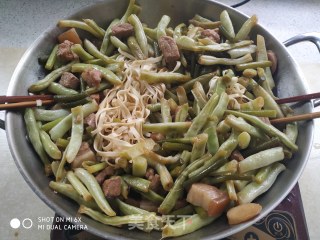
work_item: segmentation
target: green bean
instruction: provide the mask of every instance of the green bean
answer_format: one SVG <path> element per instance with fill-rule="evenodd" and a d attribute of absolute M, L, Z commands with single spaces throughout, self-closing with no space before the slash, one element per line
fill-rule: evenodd
<path fill-rule="evenodd" d="M 249 203 L 251 202 L 257 197 L 265 192 L 272 186 L 276 179 L 279 174 L 287 168 L 282 164 L 278 163 L 274 163 L 271 167 L 272 167 L 270 173 L 263 182 L 259 184 L 259 183 L 254 182 L 250 183 L 243 188 L 239 193 L 238 191 L 238 198 L 239 204 Z"/>
<path fill-rule="evenodd" d="M 50 110 L 43 109 L 39 108 L 34 108 L 34 115 L 36 120 L 39 121 L 52 121 L 57 119 L 58 118 L 64 117 L 70 114 L 70 111 L 64 109 Z"/>
<path fill-rule="evenodd" d="M 50 130 L 60 122 L 64 117 L 59 117 L 61 118 L 58 118 L 52 121 L 42 125 L 41 128 L 42 130 L 46 131 L 46 132 Z"/>
<path fill-rule="evenodd" d="M 223 121 L 219 122 L 216 128 L 217 133 L 222 134 L 226 134 L 230 132 L 231 128 L 226 122 L 225 120 L 221 120 Z"/>
<path fill-rule="evenodd" d="M 260 111 L 264 105 L 265 101 L 264 102 L 264 98 L 259 96 L 259 97 L 256 98 L 251 101 L 245 103 L 241 103 L 240 105 L 240 109 L 243 110 L 256 110 Z"/>
<path fill-rule="evenodd" d="M 209 81 L 217 74 L 214 72 L 212 73 L 208 73 L 200 76 L 191 80 L 181 85 L 185 90 L 187 93 L 191 91 L 195 83 L 198 82 L 202 84 L 204 87 L 204 85 L 209 83 Z"/>
<path fill-rule="evenodd" d="M 185 150 L 190 151 L 192 150 L 192 146 L 186 144 L 180 143 L 164 142 L 162 145 L 162 149 L 166 151 L 183 151 Z"/>
<path fill-rule="evenodd" d="M 135 6 L 135 0 L 129 0 L 129 3 L 125 13 L 124 14 L 120 20 L 120 23 L 126 23 L 128 21 L 128 17 L 132 14 L 133 14 Z"/>
<path fill-rule="evenodd" d="M 228 194 L 231 201 L 237 201 L 237 196 L 235 187 L 234 182 L 233 180 L 228 180 L 225 182 L 225 186 L 226 184 Z"/>
<path fill-rule="evenodd" d="M 98 210 L 99 208 L 97 204 L 96 204 L 94 200 L 85 201 L 80 195 L 74 188 L 71 184 L 67 184 L 58 182 L 50 181 L 49 186 L 51 188 L 55 191 L 64 195 L 78 203 L 79 205 L 83 205 L 88 207 L 94 209 Z"/>
<path fill-rule="evenodd" d="M 186 36 L 182 36 L 176 39 L 177 46 L 178 44 L 179 49 L 192 51 L 195 52 L 206 52 L 204 51 L 211 52 L 222 52 L 230 50 L 236 48 L 247 46 L 252 44 L 252 40 L 245 40 L 235 43 L 223 43 L 219 44 L 201 45 L 195 42 L 192 38 Z"/>
<path fill-rule="evenodd" d="M 150 185 L 150 181 L 147 180 L 142 178 L 136 177 L 129 175 L 123 175 L 122 177 L 125 182 L 131 187 L 139 191 L 144 192 L 148 192 L 149 190 Z"/>
<path fill-rule="evenodd" d="M 98 38 L 102 39 L 103 39 L 103 38 L 105 34 L 105 30 L 98 26 L 96 22 L 92 19 L 83 19 L 84 22 L 96 32 L 101 36 Z"/>
<path fill-rule="evenodd" d="M 297 122 L 293 122 L 293 123 L 286 124 L 286 128 L 285 128 L 284 132 L 290 140 L 294 143 L 295 143 L 298 135 L 298 126 Z"/>
<path fill-rule="evenodd" d="M 48 177 L 52 172 L 51 166 L 50 163 L 40 139 L 39 129 L 38 128 L 34 114 L 33 110 L 31 108 L 27 108 L 25 111 L 24 115 L 24 119 L 26 126 L 29 139 L 36 152 L 45 166 L 45 172 Z"/>
<path fill-rule="evenodd" d="M 52 128 L 49 132 L 50 135 L 52 140 L 55 141 L 59 138 L 63 137 L 63 136 L 72 126 L 72 115 L 70 114 L 67 116 L 59 122 L 56 126 Z M 94 112 L 98 110 L 98 104 L 94 101 L 91 102 L 84 105 L 83 106 L 83 117 L 85 117 Z"/>
<path fill-rule="evenodd" d="M 171 18 L 169 16 L 165 15 L 164 14 L 158 24 L 158 25 L 156 29 L 157 35 L 157 39 L 159 42 L 160 37 L 165 36 L 166 36 L 166 29 L 168 26 L 170 22 Z"/>
<path fill-rule="evenodd" d="M 260 144 L 259 145 L 242 152 L 242 155 L 245 157 L 249 156 L 261 151 L 272 148 L 279 146 L 280 146 L 281 142 L 279 138 L 277 137 L 273 137 L 273 138 Z"/>
<path fill-rule="evenodd" d="M 190 215 L 194 213 L 194 209 L 192 205 L 190 204 L 189 204 L 184 207 L 178 209 L 171 212 L 170 213 L 171 216 L 176 216 L 177 218 L 180 214 L 180 216 L 183 215 Z"/>
<path fill-rule="evenodd" d="M 79 57 L 82 61 L 86 61 L 93 60 L 94 58 L 93 56 L 84 50 L 81 44 L 75 44 L 71 46 L 71 51 L 79 56 Z"/>
<path fill-rule="evenodd" d="M 86 31 L 90 33 L 96 37 L 100 39 L 101 39 L 101 35 L 97 32 L 94 29 L 84 22 L 79 21 L 75 20 L 60 20 L 58 23 L 58 27 L 78 28 Z"/>
<path fill-rule="evenodd" d="M 139 156 L 132 159 L 132 175 L 137 177 L 141 177 L 145 176 L 147 168 L 147 159 L 142 156 Z"/>
<path fill-rule="evenodd" d="M 229 137 L 226 141 L 222 143 L 218 150 L 213 157 L 206 161 L 204 165 L 200 168 L 194 171 L 190 174 L 189 175 L 188 183 L 184 184 L 187 185 L 187 184 L 191 185 L 194 181 L 195 182 L 206 176 L 215 169 L 218 164 L 218 160 L 222 160 L 220 162 L 225 159 L 229 157 L 231 155 L 232 151 L 234 151 L 238 144 L 238 137 L 239 133 L 234 131 L 233 130 L 231 134 Z"/>
<path fill-rule="evenodd" d="M 191 162 L 192 162 L 204 155 L 206 149 L 206 145 L 208 140 L 208 134 L 204 133 L 197 135 L 196 139 L 193 145 L 193 147 L 191 153 Z"/>
<path fill-rule="evenodd" d="M 231 160 L 216 170 L 211 172 L 209 175 L 210 176 L 219 176 L 224 175 L 235 174 L 238 170 L 238 161 L 236 160 Z"/>
<path fill-rule="evenodd" d="M 164 226 L 162 233 L 162 238 L 173 237 L 175 237 L 187 234 L 195 231 L 203 227 L 208 225 L 213 222 L 213 221 L 219 217 L 219 214 L 218 216 L 202 218 L 197 214 L 192 215 L 192 216 L 182 220 L 181 222 L 173 224 L 168 224 Z"/>
<path fill-rule="evenodd" d="M 153 40 L 156 41 L 157 41 L 157 31 L 156 29 L 152 29 L 144 26 L 143 28 L 145 33 L 147 36 L 148 37 Z"/>
<path fill-rule="evenodd" d="M 240 112 L 250 115 L 253 115 L 258 117 L 262 117 L 275 118 L 277 113 L 276 110 L 240 110 Z"/>
<path fill-rule="evenodd" d="M 68 180 L 74 188 L 86 202 L 91 200 L 92 198 L 92 196 L 85 187 L 82 183 L 76 176 L 73 172 L 74 171 L 68 171 L 66 176 Z"/>
<path fill-rule="evenodd" d="M 214 22 L 210 21 L 206 22 L 208 21 L 203 22 L 205 21 L 200 21 L 195 19 L 191 19 L 190 21 L 189 19 L 189 23 L 194 25 L 195 26 L 200 27 L 206 29 L 213 29 L 218 28 L 221 24 L 221 22 L 219 21 Z"/>
<path fill-rule="evenodd" d="M 131 52 L 136 58 L 141 60 L 145 58 L 144 54 L 143 54 L 142 50 L 139 45 L 135 37 L 133 36 L 129 36 L 127 40 L 127 44 Z"/>
<path fill-rule="evenodd" d="M 188 111 L 189 107 L 187 102 L 186 104 L 182 104 L 184 105 L 178 107 L 176 113 L 175 118 L 175 122 L 185 122 L 188 116 Z"/>
<path fill-rule="evenodd" d="M 65 171 L 66 171 L 64 167 L 65 167 L 66 161 L 67 163 L 66 156 L 67 151 L 69 144 L 65 149 L 65 151 L 64 151 L 61 159 L 57 170 L 55 175 L 56 179 L 57 182 L 61 182 L 65 179 L 66 175 Z"/>
<path fill-rule="evenodd" d="M 238 137 L 239 147 L 242 149 L 244 149 L 248 147 L 250 143 L 251 139 L 251 137 L 248 132 L 242 132 Z"/>
<path fill-rule="evenodd" d="M 61 138 L 58 138 L 56 141 L 56 145 L 61 148 L 64 148 L 65 149 L 69 143 L 69 140 Z"/>
<path fill-rule="evenodd" d="M 180 23 L 182 24 L 177 25 L 174 30 L 173 37 L 175 40 L 183 35 L 184 30 L 186 29 L 186 25 L 184 23 Z"/>
<path fill-rule="evenodd" d="M 228 115 L 225 119 L 226 123 L 233 128 L 237 130 L 242 132 L 246 132 L 253 136 L 258 138 L 261 139 L 266 139 L 266 137 L 264 133 L 258 128 L 255 127 L 251 125 L 245 121 L 232 115 Z"/>
<path fill-rule="evenodd" d="M 220 20 L 221 24 L 220 29 L 223 28 L 227 34 L 224 36 L 230 41 L 231 41 L 235 38 L 235 34 L 232 22 L 228 13 L 225 9 L 224 11 L 221 12 L 220 16 Z"/>
<path fill-rule="evenodd" d="M 167 138 L 157 142 L 161 143 L 166 142 L 175 143 L 188 144 L 192 144 L 196 141 L 196 137 L 186 137 L 182 138 Z"/>
<path fill-rule="evenodd" d="M 230 55 L 231 58 L 236 58 L 241 57 L 247 54 L 251 54 L 256 53 L 257 48 L 256 45 L 248 45 L 243 47 L 231 49 L 226 52 Z"/>
<path fill-rule="evenodd" d="M 220 58 L 212 56 L 206 55 L 201 55 L 198 60 L 199 64 L 206 65 L 236 65 L 236 69 L 239 70 L 239 68 L 242 68 L 242 66 L 249 66 L 250 62 L 253 60 L 251 54 L 247 54 L 239 58 L 234 59 L 226 58 Z"/>
<path fill-rule="evenodd" d="M 130 51 L 129 47 L 118 38 L 115 36 L 110 36 L 110 40 L 113 45 L 117 48 L 119 48 L 124 51 L 130 53 Z"/>
<path fill-rule="evenodd" d="M 58 83 L 54 82 L 52 82 L 48 87 L 48 91 L 55 94 L 62 95 L 72 95 L 77 94 L 79 93 L 75 90 L 68 88 L 65 87 Z"/>
<path fill-rule="evenodd" d="M 208 150 L 209 153 L 214 154 L 216 153 L 219 147 L 219 143 L 216 128 L 216 126 L 212 125 L 204 131 L 208 136 L 207 146 Z"/>
<path fill-rule="evenodd" d="M 250 32 L 252 28 L 256 25 L 258 20 L 256 15 L 253 15 L 244 23 L 236 35 L 234 40 L 235 42 L 246 39 Z"/>
<path fill-rule="evenodd" d="M 56 69 L 44 77 L 42 80 L 38 81 L 30 86 L 28 90 L 33 93 L 38 92 L 39 92 L 45 89 L 53 82 L 57 79 L 65 72 L 70 71 L 73 64 L 77 62 L 75 61 L 73 61 L 68 64 L 57 69 Z"/>
<path fill-rule="evenodd" d="M 75 174 L 84 184 L 87 188 L 101 210 L 109 216 L 115 216 L 116 214 L 112 209 L 106 199 L 104 195 L 100 186 L 94 176 L 88 172 L 84 169 L 80 168 L 76 168 L 78 169 L 75 169 Z"/>
<path fill-rule="evenodd" d="M 188 103 L 188 98 L 185 90 L 182 86 L 178 86 L 180 87 L 177 87 L 176 91 L 180 106 L 181 105 Z"/>
<path fill-rule="evenodd" d="M 91 59 L 93 60 L 84 61 L 84 63 L 88 64 L 92 64 L 97 65 L 108 68 L 108 66 L 111 64 L 106 64 L 105 62 L 100 59 Z"/>
<path fill-rule="evenodd" d="M 83 98 L 79 100 L 69 102 L 61 103 L 60 104 L 61 107 L 64 108 L 69 108 L 67 109 L 73 108 L 77 106 L 85 104 L 90 102 L 93 100 L 89 97 L 85 98 Z"/>
<path fill-rule="evenodd" d="M 251 62 L 247 61 L 249 62 L 237 63 L 236 66 L 236 70 L 238 71 L 242 71 L 249 68 L 261 68 L 270 67 L 272 65 L 271 61 L 263 61 L 255 62 Z"/>
<path fill-rule="evenodd" d="M 277 161 L 280 161 L 284 159 L 284 152 L 282 147 L 277 147 L 269 149 L 268 149 L 249 156 L 243 160 L 239 163 L 239 171 L 241 174 L 252 170 L 267 166 Z"/>
<path fill-rule="evenodd" d="M 163 98 L 160 100 L 161 106 L 161 112 L 163 123 L 173 122 L 172 121 L 172 117 L 170 111 L 170 107 L 167 100 Z"/>
<path fill-rule="evenodd" d="M 77 63 L 78 64 L 74 64 L 71 69 L 72 72 L 82 72 L 88 69 L 95 69 L 101 72 L 103 78 L 109 82 L 114 85 L 118 85 L 122 84 L 122 82 L 118 76 L 108 69 L 100 66 L 91 64 Z"/>
<path fill-rule="evenodd" d="M 271 171 L 272 167 L 272 165 L 267 165 L 269 166 L 262 167 L 256 175 L 255 174 L 254 181 L 259 184 L 260 184 L 267 178 Z"/>
<path fill-rule="evenodd" d="M 105 35 L 104 35 L 102 43 L 100 48 L 100 52 L 103 54 L 108 55 L 106 56 L 110 55 L 113 50 L 113 45 L 109 45 L 110 43 L 110 36 L 112 32 L 112 27 L 118 24 L 120 20 L 118 19 L 114 19 L 110 24 L 106 31 L 105 30 Z M 130 0 L 130 4 L 133 1 L 135 0 Z"/>
<path fill-rule="evenodd" d="M 192 78 L 188 75 L 184 75 L 179 73 L 169 72 L 157 72 L 159 73 L 146 71 L 142 70 L 140 74 L 140 79 L 145 81 L 149 83 L 149 84 L 166 83 L 164 84 L 177 83 L 181 83 L 189 81 Z"/>
<path fill-rule="evenodd" d="M 173 187 L 170 189 L 169 193 L 168 193 L 158 209 L 158 212 L 162 214 L 167 214 L 172 211 L 176 203 L 176 202 L 183 193 L 183 185 L 189 174 L 195 170 L 196 169 L 203 165 L 203 164 L 206 159 L 202 158 L 195 161 L 190 164 L 183 170 L 174 183 Z"/>
<path fill-rule="evenodd" d="M 47 70 L 52 70 L 57 58 L 58 45 L 55 45 L 49 56 L 48 60 L 46 61 L 45 68 Z"/>
<path fill-rule="evenodd" d="M 208 117 L 214 121 L 207 122 L 207 124 L 203 127 L 206 128 L 212 125 L 221 120 L 225 112 L 226 109 L 227 111 L 227 107 L 229 100 L 229 99 L 228 95 L 224 92 L 222 92 L 219 98 L 219 101 L 211 113 L 212 114 Z"/>
<path fill-rule="evenodd" d="M 206 123 L 209 116 L 218 103 L 219 98 L 218 95 L 213 95 L 206 104 L 197 116 L 194 118 L 192 123 L 185 136 L 186 137 L 191 137 L 196 136 Z"/>
<path fill-rule="evenodd" d="M 124 202 L 117 198 L 118 199 L 115 199 L 116 202 L 118 207 L 122 214 L 126 215 L 135 214 L 141 214 L 141 215 L 145 214 L 147 215 L 152 213 L 145 210 L 128 204 Z"/>
<path fill-rule="evenodd" d="M 157 112 L 161 110 L 161 104 L 160 103 L 157 103 L 153 104 L 149 104 L 147 105 L 147 109 L 148 109 L 152 112 Z"/>
<path fill-rule="evenodd" d="M 171 98 L 169 100 L 168 98 L 168 102 L 170 109 L 171 114 L 172 112 L 176 112 L 178 108 L 178 106 L 176 102 Z"/>
<path fill-rule="evenodd" d="M 83 162 L 82 163 L 82 167 L 88 171 L 88 172 L 92 174 L 100 171 L 106 168 L 107 164 L 106 162 L 102 162 L 98 163 L 90 161 L 85 161 Z"/>
<path fill-rule="evenodd" d="M 159 123 L 147 124 L 143 124 L 143 132 L 156 132 L 165 134 L 172 133 L 185 133 L 191 125 L 191 122 L 173 122 L 171 123 Z"/>
<path fill-rule="evenodd" d="M 166 88 L 164 95 L 166 99 L 170 99 L 171 98 L 176 102 L 178 102 L 179 101 L 177 96 L 169 90 L 167 89 Z"/>
<path fill-rule="evenodd" d="M 147 39 L 145 34 L 141 23 L 139 19 L 135 14 L 131 14 L 128 18 L 128 22 L 132 24 L 134 28 L 135 34 L 135 36 L 145 58 L 148 56 L 148 50 L 147 43 Z"/>
<path fill-rule="evenodd" d="M 267 61 L 268 59 L 266 47 L 264 37 L 260 35 L 257 35 L 257 61 Z M 271 89 L 275 87 L 275 83 L 273 78 L 272 75 L 270 67 L 266 67 L 264 70 L 266 80 L 271 88 Z M 263 85 L 265 85 L 264 83 Z"/>
<path fill-rule="evenodd" d="M 86 89 L 84 92 L 79 93 L 71 95 L 55 95 L 54 98 L 55 101 L 58 102 L 66 103 L 80 100 L 84 98 L 88 97 L 93 94 L 98 93 L 108 88 L 111 88 L 111 84 L 107 83 L 108 82 L 104 82 L 100 84 L 99 87 L 94 87 Z"/>
<path fill-rule="evenodd" d="M 232 114 L 236 116 L 241 117 L 250 122 L 257 127 L 261 129 L 268 135 L 273 137 L 277 137 L 281 140 L 283 144 L 293 151 L 297 151 L 298 149 L 297 145 L 296 145 L 282 132 L 278 130 L 278 129 L 271 125 L 269 125 L 265 123 L 260 119 L 257 117 L 239 112 L 229 110 L 225 111 L 230 114 Z"/>
<path fill-rule="evenodd" d="M 203 179 L 203 182 L 214 185 L 215 184 L 221 183 L 226 181 L 235 180 L 251 181 L 253 178 L 253 176 L 247 175 L 229 174 L 230 175 L 225 175 L 212 178 L 207 178 Z"/>
<path fill-rule="evenodd" d="M 89 40 L 85 39 L 84 42 L 84 46 L 85 48 L 88 52 L 90 54 L 96 58 L 100 59 L 106 63 L 107 64 L 113 63 L 117 62 L 117 61 L 105 55 L 98 50 L 93 43 L 92 44 Z"/>
<path fill-rule="evenodd" d="M 124 199 L 128 199 L 129 191 L 129 186 L 120 175 L 121 181 L 121 194 Z"/>
<path fill-rule="evenodd" d="M 169 156 L 165 157 L 158 154 L 153 151 L 146 149 L 143 151 L 143 155 L 147 158 L 159 163 L 166 165 L 167 164 L 171 164 L 176 163 L 179 159 L 179 155 L 173 156 Z"/>
<path fill-rule="evenodd" d="M 45 131 L 41 130 L 39 130 L 40 138 L 44 149 L 49 156 L 54 159 L 59 160 L 60 160 L 62 155 L 61 152 L 56 145 L 57 144 L 54 144 L 50 138 L 50 137 Z"/>
<path fill-rule="evenodd" d="M 139 192 L 145 199 L 149 200 L 154 203 L 161 203 L 164 199 L 164 198 L 155 192 L 151 190 L 147 191 L 149 192 Z"/>
<path fill-rule="evenodd" d="M 173 180 L 172 177 L 169 172 L 166 166 L 163 164 L 155 161 L 154 159 L 150 158 L 146 157 L 148 164 L 149 165 L 154 168 L 157 172 L 159 174 L 161 183 L 163 187 L 166 191 L 168 191 L 172 188 L 173 184 Z"/>
<path fill-rule="evenodd" d="M 83 130 L 83 108 L 82 106 L 78 106 L 76 107 L 71 109 L 72 121 L 72 125 L 71 136 L 66 155 L 67 162 L 70 163 L 73 161 L 77 154 L 80 148 L 82 142 Z"/>

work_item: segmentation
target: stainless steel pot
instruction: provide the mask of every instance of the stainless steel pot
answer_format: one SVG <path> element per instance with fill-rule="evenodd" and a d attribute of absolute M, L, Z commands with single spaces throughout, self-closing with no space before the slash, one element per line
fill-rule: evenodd
<path fill-rule="evenodd" d="M 287 170 L 280 175 L 272 188 L 257 200 L 263 207 L 261 214 L 251 221 L 235 226 L 229 226 L 224 216 L 212 224 L 196 232 L 176 239 L 220 239 L 233 234 L 251 225 L 266 215 L 279 204 L 295 185 L 307 162 L 313 138 L 313 121 L 301 123 L 298 141 L 299 151 L 295 154 L 293 159 L 286 161 Z M 77 214 L 78 206 L 70 200 L 53 192 L 48 186 L 50 180 L 44 174 L 43 165 L 26 139 L 26 134 L 22 114 L 18 112 L 6 112 L 6 126 L 7 137 L 11 152 L 18 168 L 26 181 L 37 195 L 58 214 L 65 217 L 71 217 Z M 248 17 L 240 12 L 225 5 L 207 0 L 163 0 L 159 1 L 153 0 L 137 0 L 143 8 L 141 15 L 142 20 L 151 26 L 155 26 L 164 13 L 172 17 L 172 25 L 187 21 L 197 13 L 209 18 L 219 18 L 221 11 L 227 9 L 237 30 Z M 48 54 L 52 48 L 57 36 L 62 30 L 53 25 L 41 35 L 26 52 L 16 68 L 11 80 L 7 95 L 26 95 L 28 86 L 46 74 L 37 62 L 38 57 Z M 278 70 L 275 76 L 277 87 L 277 96 L 282 97 L 305 94 L 307 90 L 302 74 L 294 60 L 283 45 L 264 28 L 259 25 L 253 29 L 252 35 L 261 34 L 266 38 L 267 48 L 276 52 L 278 57 Z M 122 15 L 127 6 L 127 0 L 108 0 L 82 9 L 73 15 L 66 18 L 73 19 L 92 18 L 96 20 L 99 25 L 105 27 L 107 22 Z M 160 239 L 160 235 L 157 231 L 149 234 L 143 232 L 117 228 L 104 225 L 82 215 L 82 224 L 86 224 L 90 232 L 101 237 L 112 239 Z M 311 112 L 314 105 L 311 102 L 295 107 L 296 114 Z"/>

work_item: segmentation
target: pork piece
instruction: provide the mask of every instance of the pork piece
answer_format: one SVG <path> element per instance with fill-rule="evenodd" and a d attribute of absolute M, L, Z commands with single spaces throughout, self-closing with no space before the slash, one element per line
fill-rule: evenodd
<path fill-rule="evenodd" d="M 114 175 L 115 171 L 113 167 L 111 166 L 107 166 L 107 167 L 98 173 L 95 177 L 98 183 L 101 185 L 107 177 L 112 176 Z"/>
<path fill-rule="evenodd" d="M 217 43 L 220 43 L 220 39 L 219 30 L 218 28 L 214 29 L 206 29 L 201 32 L 201 37 L 206 38 L 204 37 L 208 38 Z"/>
<path fill-rule="evenodd" d="M 101 81 L 102 75 L 100 71 L 92 68 L 88 68 L 90 69 L 87 69 L 83 72 L 82 72 L 81 76 L 86 83 L 87 83 L 89 87 L 97 87 L 99 86 Z"/>
<path fill-rule="evenodd" d="M 161 190 L 161 182 L 160 177 L 159 175 L 155 173 L 153 168 L 148 168 L 145 175 L 147 179 L 151 182 L 149 188 L 153 191 L 157 192 Z"/>
<path fill-rule="evenodd" d="M 181 59 L 180 58 L 180 55 L 178 47 L 174 39 L 168 36 L 163 36 L 159 38 L 159 46 L 161 50 L 166 63 L 167 63 L 168 67 L 172 69 L 175 65 L 177 60 Z"/>
<path fill-rule="evenodd" d="M 78 89 L 80 82 L 80 80 L 73 74 L 69 72 L 64 72 L 61 77 L 59 81 L 59 85 L 60 84 L 65 87 L 68 88 L 74 89 L 74 90 Z"/>
<path fill-rule="evenodd" d="M 88 125 L 90 127 L 95 128 L 96 126 L 95 117 L 95 113 L 91 113 L 91 114 L 84 118 L 84 123 Z"/>
<path fill-rule="evenodd" d="M 230 158 L 235 160 L 239 162 L 243 160 L 244 160 L 244 158 L 241 153 L 237 150 L 234 150 L 231 154 Z"/>
<path fill-rule="evenodd" d="M 79 58 L 78 57 L 75 53 L 74 54 L 71 50 L 71 46 L 75 44 L 74 43 L 68 40 L 63 41 L 65 42 L 59 44 L 58 47 L 57 56 L 62 60 L 67 61 L 71 61 Z"/>
<path fill-rule="evenodd" d="M 269 50 L 268 49 L 267 54 L 268 60 L 272 62 L 271 70 L 272 74 L 274 74 L 277 68 L 277 57 L 275 53 L 273 51 Z"/>
<path fill-rule="evenodd" d="M 187 202 L 188 202 L 196 206 L 199 206 L 206 210 L 208 214 L 208 216 L 216 216 L 221 214 L 225 209 L 229 203 L 230 201 L 228 194 L 213 186 L 202 183 L 193 183 L 188 193 L 187 198 Z"/>
<path fill-rule="evenodd" d="M 113 35 L 119 38 L 125 38 L 130 36 L 133 35 L 134 31 L 134 29 L 132 25 L 128 23 L 121 23 L 123 24 L 118 24 L 114 26 L 111 28 L 112 34 Z"/>
<path fill-rule="evenodd" d="M 71 167 L 74 169 L 80 167 L 82 167 L 82 163 L 85 161 L 91 161 L 96 162 L 96 158 L 95 154 L 91 149 L 88 143 L 86 142 L 82 142 L 81 146 L 77 155 L 73 161 L 72 160 Z"/>
<path fill-rule="evenodd" d="M 106 198 L 112 198 L 119 197 L 121 193 L 121 179 L 118 175 L 117 177 L 115 177 L 108 179 L 104 181 L 102 187 L 104 194 Z"/>

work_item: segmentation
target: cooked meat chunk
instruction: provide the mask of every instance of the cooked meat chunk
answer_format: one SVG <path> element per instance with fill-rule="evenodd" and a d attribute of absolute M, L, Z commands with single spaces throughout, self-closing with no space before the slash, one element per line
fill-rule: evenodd
<path fill-rule="evenodd" d="M 187 202 L 188 202 L 196 206 L 199 206 L 206 210 L 208 214 L 208 216 L 216 216 L 221 214 L 225 209 L 229 203 L 230 201 L 229 197 L 227 193 L 213 186 L 202 183 L 193 183 L 188 193 L 187 198 Z"/>
<path fill-rule="evenodd" d="M 125 38 L 130 36 L 133 35 L 134 31 L 134 29 L 132 25 L 128 23 L 121 23 L 123 24 L 118 24 L 114 26 L 111 28 L 112 34 L 113 35 L 119 38 Z"/>
<path fill-rule="evenodd" d="M 114 175 L 114 168 L 111 166 L 107 166 L 107 167 L 98 173 L 95 177 L 97 181 L 100 185 L 103 183 L 107 176 L 108 177 Z"/>
<path fill-rule="evenodd" d="M 102 75 L 100 71 L 92 68 L 88 69 L 87 69 L 83 72 L 82 72 L 81 76 L 86 83 L 91 87 L 97 87 L 99 86 L 101 81 Z"/>
<path fill-rule="evenodd" d="M 156 192 L 158 192 L 160 187 L 161 187 L 161 183 L 160 176 L 157 174 L 156 174 L 150 179 L 149 179 L 151 182 L 149 188 L 150 186 L 150 189 Z"/>
<path fill-rule="evenodd" d="M 118 175 L 117 177 L 111 178 L 104 181 L 102 187 L 104 194 L 106 198 L 114 198 L 120 196 L 121 192 L 121 179 Z"/>
<path fill-rule="evenodd" d="M 152 179 L 154 176 L 155 175 L 154 170 L 153 168 L 149 168 L 146 170 L 146 174 L 145 175 L 148 180 Z"/>
<path fill-rule="evenodd" d="M 84 123 L 85 123 L 89 126 L 93 128 L 97 127 L 96 126 L 95 117 L 95 113 L 92 113 L 85 118 L 84 119 Z"/>
<path fill-rule="evenodd" d="M 80 81 L 75 75 L 69 72 L 64 72 L 61 77 L 59 83 L 60 84 L 65 87 L 67 88 L 76 89 L 79 87 Z"/>
<path fill-rule="evenodd" d="M 169 68 L 173 68 L 175 66 L 176 62 L 176 61 L 180 59 L 180 55 L 178 47 L 174 39 L 168 36 L 161 36 L 159 40 L 159 46 L 163 54 L 163 56 Z"/>
<path fill-rule="evenodd" d="M 78 57 L 75 53 L 74 54 L 71 50 L 71 47 L 74 43 L 67 40 L 63 41 L 65 42 L 59 44 L 58 47 L 57 56 L 62 60 L 67 61 L 71 61 L 79 58 Z"/>
<path fill-rule="evenodd" d="M 221 42 L 220 41 L 219 29 L 217 28 L 215 29 L 206 29 L 201 32 L 201 37 L 205 38 L 206 37 L 217 43 Z"/>
<path fill-rule="evenodd" d="M 230 158 L 235 160 L 239 162 L 243 160 L 244 160 L 244 158 L 241 153 L 237 150 L 234 150 L 231 154 Z"/>
<path fill-rule="evenodd" d="M 96 161 L 96 157 L 94 153 L 90 148 L 88 143 L 86 142 L 82 142 L 81 146 L 78 153 L 76 157 L 71 164 L 71 167 L 74 169 L 82 166 L 82 163 L 85 161 Z"/>

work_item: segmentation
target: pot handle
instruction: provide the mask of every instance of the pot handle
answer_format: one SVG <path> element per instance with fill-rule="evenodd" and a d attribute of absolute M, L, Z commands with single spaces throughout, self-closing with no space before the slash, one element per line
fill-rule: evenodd
<path fill-rule="evenodd" d="M 300 42 L 305 41 L 309 41 L 315 44 L 318 49 L 319 53 L 320 51 L 320 32 L 308 32 L 310 33 L 305 33 L 297 35 L 285 41 L 283 44 L 287 47 Z M 313 101 L 314 107 L 316 107 L 320 106 L 320 99 L 317 99 Z"/>

